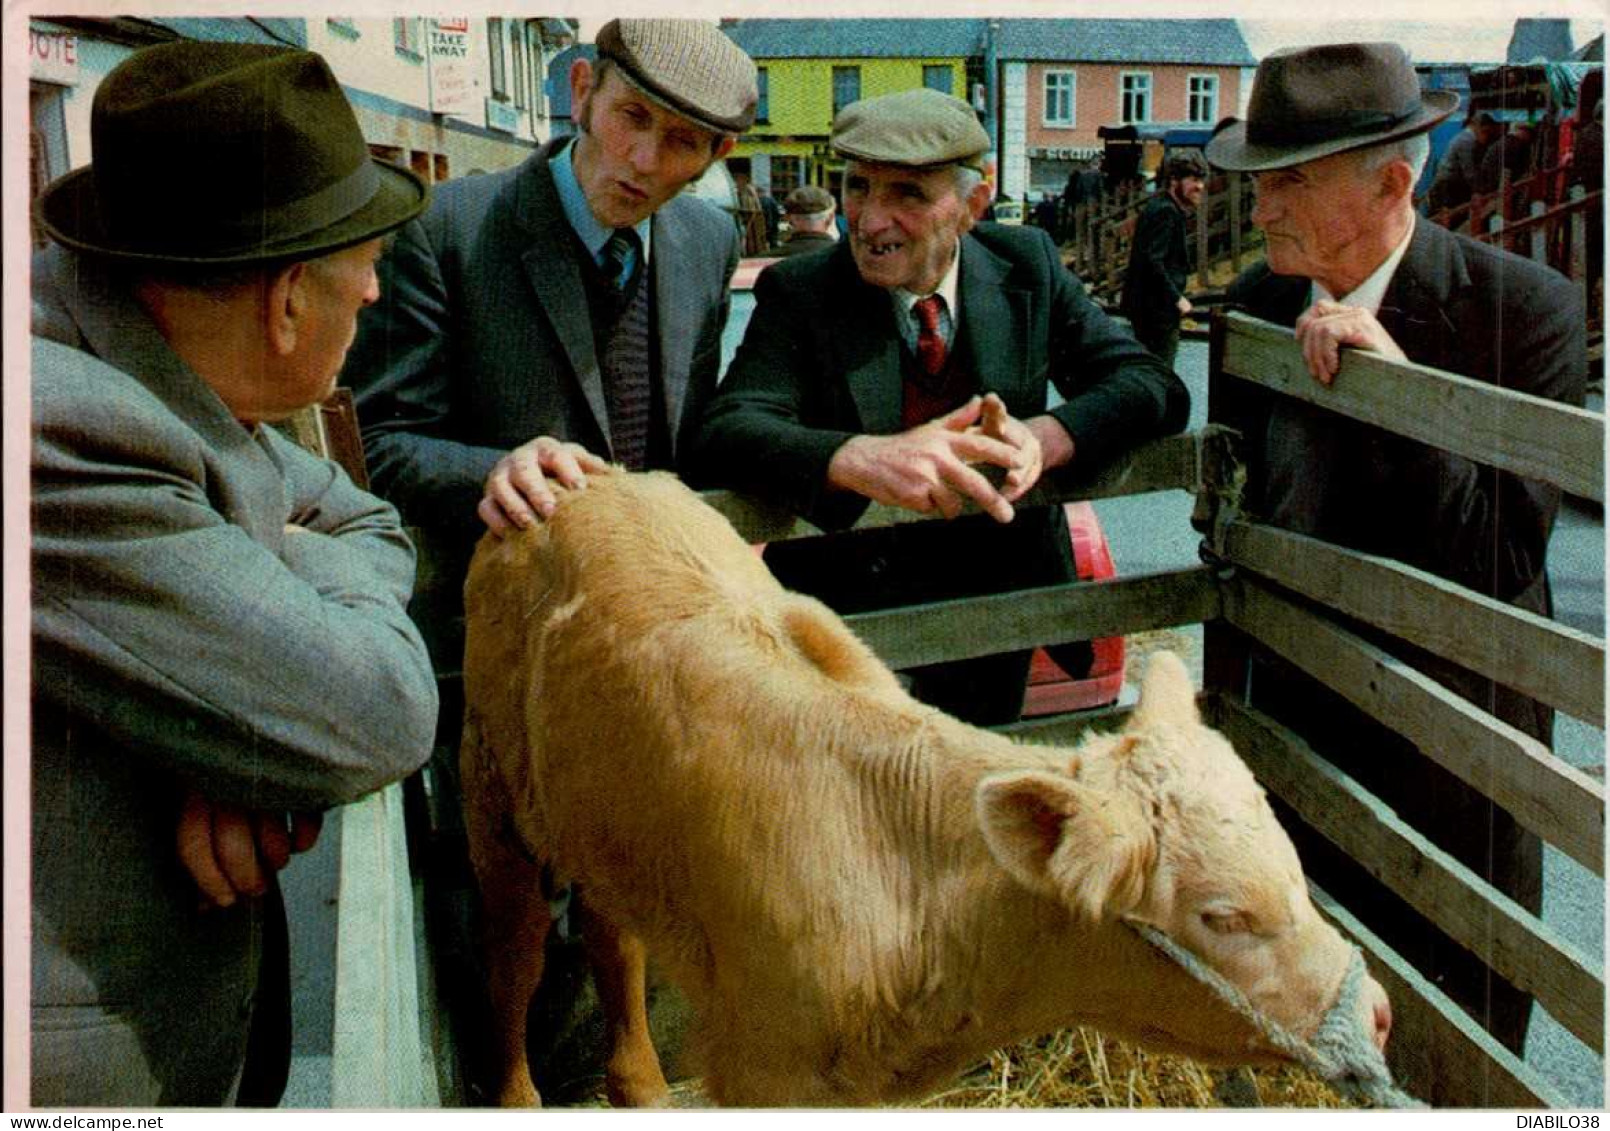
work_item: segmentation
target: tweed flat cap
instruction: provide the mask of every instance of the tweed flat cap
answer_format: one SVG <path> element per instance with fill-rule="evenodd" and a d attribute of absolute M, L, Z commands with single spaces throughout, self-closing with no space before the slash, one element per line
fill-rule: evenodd
<path fill-rule="evenodd" d="M 968 103 L 933 89 L 920 88 L 858 101 L 843 108 L 833 123 L 831 139 L 834 148 L 843 156 L 867 161 L 913 167 L 959 164 L 981 169 L 983 156 L 990 148 L 990 140 Z"/>
<path fill-rule="evenodd" d="M 752 126 L 758 101 L 757 70 L 753 60 L 711 22 L 692 19 L 612 19 L 598 32 L 595 43 L 600 56 L 618 64 L 628 81 L 660 105 L 714 132 L 736 134 Z"/>
<path fill-rule="evenodd" d="M 796 215 L 812 215 L 825 212 L 834 207 L 834 199 L 827 190 L 813 185 L 804 185 L 795 188 L 786 197 L 783 207 L 786 213 Z"/>

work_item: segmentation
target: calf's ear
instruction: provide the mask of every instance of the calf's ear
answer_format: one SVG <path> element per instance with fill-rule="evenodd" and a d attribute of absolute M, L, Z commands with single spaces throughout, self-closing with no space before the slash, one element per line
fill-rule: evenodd
<path fill-rule="evenodd" d="M 982 834 L 993 857 L 1010 875 L 1033 890 L 1058 899 L 1090 920 L 1125 914 L 1139 905 L 1156 848 L 1152 831 L 1135 799 L 1039 771 L 1022 771 L 988 777 L 977 787 L 976 804 Z"/>
<path fill-rule="evenodd" d="M 1148 663 L 1141 687 L 1139 699 L 1126 730 L 1135 731 L 1157 724 L 1187 725 L 1200 723 L 1200 715 L 1196 703 L 1196 689 L 1184 662 L 1174 653 L 1165 651 L 1154 654 Z"/>

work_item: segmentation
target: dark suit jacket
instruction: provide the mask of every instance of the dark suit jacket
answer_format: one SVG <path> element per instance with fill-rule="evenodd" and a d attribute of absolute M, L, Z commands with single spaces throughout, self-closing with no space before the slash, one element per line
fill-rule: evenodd
<path fill-rule="evenodd" d="M 839 242 L 828 234 L 811 232 L 795 232 L 785 241 L 773 247 L 770 253 L 780 257 L 789 257 L 828 248 Z"/>
<path fill-rule="evenodd" d="M 1121 309 L 1133 321 L 1147 321 L 1169 325 L 1178 322 L 1177 302 L 1185 293 L 1185 284 L 1191 268 L 1187 215 L 1166 192 L 1159 191 L 1146 202 L 1139 214 L 1124 282 Z"/>
<path fill-rule="evenodd" d="M 1395 558 L 1494 597 L 1546 613 L 1545 553 L 1559 501 L 1559 489 L 1480 466 L 1468 460 L 1286 398 L 1258 396 L 1245 409 L 1241 425 L 1249 440 L 1253 483 L 1262 488 L 1252 502 L 1274 523 L 1347 546 Z M 1518 391 L 1579 406 L 1583 402 L 1586 370 L 1584 314 L 1576 288 L 1552 270 L 1421 220 L 1384 298 L 1378 319 L 1411 360 Z M 1308 280 L 1272 275 L 1260 264 L 1233 283 L 1228 297 L 1258 317 L 1291 326 L 1308 303 Z"/>
<path fill-rule="evenodd" d="M 868 504 L 861 496 L 827 490 L 826 470 L 835 450 L 856 433 L 890 434 L 901 430 L 901 345 L 888 292 L 862 281 L 845 242 L 829 253 L 782 260 L 759 275 L 753 319 L 684 467 L 697 481 L 759 494 L 784 504 L 826 530 L 852 525 Z M 1182 428 L 1188 416 L 1188 393 L 1181 382 L 1088 298 L 1044 231 L 984 223 L 962 238 L 958 288 L 964 362 L 1020 419 L 1044 413 L 1052 384 L 1067 398 L 1052 413 L 1069 430 L 1080 465 L 1096 465 L 1144 440 Z"/>
<path fill-rule="evenodd" d="M 559 143 L 549 144 L 515 169 L 448 182 L 437 189 L 426 215 L 402 229 L 381 267 L 381 300 L 360 317 L 359 333 L 344 369 L 344 382 L 354 387 L 373 487 L 398 505 L 408 523 L 428 528 L 456 527 L 461 540 L 479 531 L 474 514 L 487 473 L 506 451 L 543 433 L 577 442 L 598 454 L 611 455 L 605 397 L 574 239 L 547 165 Z M 714 389 L 720 361 L 720 339 L 728 309 L 728 282 L 737 262 L 737 235 L 730 218 L 703 201 L 679 196 L 662 207 L 653 219 L 650 253 L 656 349 L 674 459 Z"/>
<path fill-rule="evenodd" d="M 1546 616 L 1550 607 L 1544 556 L 1559 502 L 1558 489 L 1494 470 L 1318 408 L 1257 390 L 1231 399 L 1224 417 L 1247 437 L 1252 510 L 1278 525 L 1352 548 L 1390 557 Z M 1449 231 L 1421 218 L 1384 298 L 1378 319 L 1411 360 L 1533 395 L 1581 405 L 1585 378 L 1585 320 L 1575 287 L 1549 269 Z M 1494 886 L 1534 913 L 1542 907 L 1542 842 L 1481 793 L 1417 752 L 1410 743 L 1327 688 L 1276 658 L 1259 655 L 1251 676 L 1253 704 L 1302 733 L 1319 751 Z M 1357 912 L 1377 933 L 1514 1049 L 1523 1041 L 1531 1004 L 1526 993 L 1489 974 L 1477 958 L 1438 932 L 1321 837 L 1294 821 L 1288 824 L 1310 877 Z M 1363 626 L 1353 626 L 1364 636 L 1483 709 L 1547 744 L 1552 739 L 1552 709 L 1443 659 Z M 1307 279 L 1274 276 L 1261 264 L 1233 283 L 1228 296 L 1259 317 L 1290 326 L 1309 303 Z"/>

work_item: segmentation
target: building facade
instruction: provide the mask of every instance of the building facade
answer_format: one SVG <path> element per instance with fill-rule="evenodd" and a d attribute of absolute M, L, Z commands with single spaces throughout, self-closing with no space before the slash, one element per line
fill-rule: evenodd
<path fill-rule="evenodd" d="M 994 35 L 997 98 L 996 136 L 998 140 L 1001 192 L 1013 197 L 1061 192 L 1070 170 L 1101 151 L 1100 127 L 1173 122 L 1210 127 L 1224 116 L 1239 113 L 1256 62 L 1235 20 L 997 20 Z"/>
<path fill-rule="evenodd" d="M 353 105 L 373 154 L 411 168 L 431 182 L 514 165 L 551 134 L 549 98 L 543 81 L 550 59 L 575 39 L 575 23 L 554 18 L 494 17 L 471 19 L 330 17 L 309 19 L 225 18 L 32 18 L 29 24 L 31 198 L 55 177 L 90 161 L 90 111 L 96 87 L 111 69 L 140 47 L 178 39 L 278 44 L 315 50 L 326 58 Z"/>
<path fill-rule="evenodd" d="M 860 99 L 926 86 L 972 101 L 980 84 L 986 21 L 973 19 L 759 19 L 726 21 L 723 29 L 757 64 L 760 95 L 756 123 L 735 149 L 734 156 L 749 158 L 755 183 L 779 199 L 799 184 L 821 185 L 837 194 L 844 165 L 829 146 L 832 119 L 843 106 Z"/>

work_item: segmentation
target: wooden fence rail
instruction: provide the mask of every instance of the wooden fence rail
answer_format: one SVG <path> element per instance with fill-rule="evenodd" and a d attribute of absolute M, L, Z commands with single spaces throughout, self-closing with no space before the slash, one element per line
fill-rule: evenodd
<path fill-rule="evenodd" d="M 1540 743 L 1491 717 L 1356 633 L 1353 623 L 1434 653 L 1602 728 L 1604 719 L 1604 641 L 1415 569 L 1251 521 L 1233 508 L 1235 491 L 1203 490 L 1222 507 L 1212 520 L 1214 554 L 1222 564 L 1222 620 L 1208 625 L 1205 666 L 1216 719 L 1267 787 L 1304 820 L 1456 940 L 1537 999 L 1572 1034 L 1602 1056 L 1605 1023 L 1602 955 L 1586 955 L 1434 845 L 1347 775 L 1310 749 L 1303 735 L 1280 726 L 1243 702 L 1248 648 L 1264 647 L 1312 675 L 1514 815 L 1517 821 L 1600 876 L 1604 870 L 1604 786 L 1556 757 Z M 1211 383 L 1213 404 L 1222 402 L 1226 382 L 1250 382 L 1504 470 L 1552 483 L 1585 498 L 1603 500 L 1603 416 L 1409 364 L 1349 352 L 1335 385 L 1323 388 L 1309 378 L 1290 331 L 1232 313 L 1215 318 Z M 1401 1082 L 1416 1094 L 1444 1105 L 1559 1106 L 1559 1093 L 1486 1036 L 1461 1010 L 1411 977 L 1377 939 L 1364 944 L 1376 975 L 1408 992 L 1393 995 L 1399 1028 L 1388 1053 Z"/>

